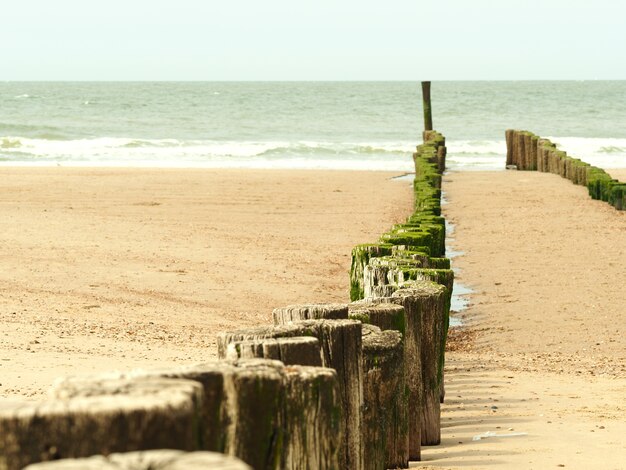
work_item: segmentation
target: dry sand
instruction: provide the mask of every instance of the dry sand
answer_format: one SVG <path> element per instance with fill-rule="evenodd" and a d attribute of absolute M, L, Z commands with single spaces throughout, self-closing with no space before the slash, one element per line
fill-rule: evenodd
<path fill-rule="evenodd" d="M 451 173 L 444 179 L 447 196 L 446 216 L 455 226 L 453 248 L 466 253 L 453 261 L 460 280 L 476 290 L 464 315 L 467 327 L 451 346 L 458 351 L 448 354 L 447 400 L 443 410 L 443 446 L 424 450 L 425 464 L 438 468 L 542 469 L 559 468 L 590 469 L 626 469 L 626 341 L 623 334 L 626 321 L 626 213 L 589 198 L 585 189 L 555 175 L 532 172 Z M 473 441 L 474 436 L 488 432 L 505 434 L 520 432 L 529 434 Z M 612 175 L 626 181 L 626 171 L 613 170 Z"/>
<path fill-rule="evenodd" d="M 2 267 L 0 274 L 0 397 L 39 397 L 57 376 L 110 370 L 199 362 L 215 356 L 215 332 L 269 322 L 272 308 L 300 302 L 348 301 L 350 250 L 354 244 L 372 241 L 408 213 L 412 199 L 409 183 L 390 180 L 394 173 L 323 171 L 173 170 L 83 169 L 48 168 L 44 169 L 0 169 L 0 256 Z"/>
<path fill-rule="evenodd" d="M 301 301 L 346 301 L 348 288 L 349 251 L 354 244 L 372 240 L 411 211 L 411 188 L 382 173 L 331 172 L 3 169 L 0 208 L 2 215 L 0 296 L 0 396 L 38 396 L 57 375 L 199 361 L 214 356 L 214 333 L 218 330 L 268 322 L 272 307 Z M 585 190 L 553 175 L 530 172 L 452 173 L 445 178 L 447 197 L 446 215 L 455 226 L 453 247 L 466 253 L 453 261 L 461 280 L 475 289 L 462 331 L 449 354 L 442 445 L 423 450 L 424 462 L 413 467 L 492 469 L 623 469 L 626 458 L 626 346 L 623 333 L 626 317 L 626 214 L 588 197 Z M 472 441 L 473 436 L 487 432 L 529 434 Z M 626 171 L 611 171 L 613 175 L 626 181 Z"/>

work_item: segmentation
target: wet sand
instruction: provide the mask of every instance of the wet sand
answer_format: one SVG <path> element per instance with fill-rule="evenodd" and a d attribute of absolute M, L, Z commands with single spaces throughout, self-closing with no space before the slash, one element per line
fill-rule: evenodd
<path fill-rule="evenodd" d="M 269 322 L 274 307 L 303 302 L 348 301 L 350 253 L 353 244 L 375 241 L 382 232 L 408 215 L 413 200 L 409 183 L 389 180 L 397 173 L 373 172 L 307 171 L 70 169 L 1 169 L 0 198 L 0 258 L 3 264 L 0 273 L 0 397 L 39 397 L 56 377 L 61 375 L 200 362 L 216 355 L 214 335 L 219 331 Z"/>

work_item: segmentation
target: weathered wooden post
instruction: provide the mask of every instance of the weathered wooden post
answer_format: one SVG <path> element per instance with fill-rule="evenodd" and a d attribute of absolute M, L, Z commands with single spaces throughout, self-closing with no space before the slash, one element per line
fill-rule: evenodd
<path fill-rule="evenodd" d="M 404 335 L 406 328 L 406 321 L 404 308 L 400 305 L 394 304 L 390 296 L 386 298 L 369 299 L 352 302 L 349 306 L 349 318 L 377 326 L 382 330 L 395 330 Z"/>
<path fill-rule="evenodd" d="M 407 468 L 409 457 L 408 407 L 402 335 L 399 331 L 391 330 L 384 331 L 373 325 L 363 325 L 363 364 L 364 386 L 363 439 L 365 469 L 376 470 L 390 468 Z"/>
<path fill-rule="evenodd" d="M 285 367 L 280 361 L 260 359 L 243 359 L 234 361 L 216 361 L 197 365 L 158 370 L 134 371 L 130 374 L 137 380 L 148 378 L 165 380 L 184 378 L 202 385 L 204 398 L 195 422 L 199 425 L 201 448 L 238 457 L 256 469 L 339 468 L 339 450 L 343 435 L 342 406 L 336 372 L 328 368 L 297 366 Z M 51 392 L 55 397 L 74 396 L 93 389 L 94 384 L 105 384 L 112 378 L 69 378 L 57 383 Z"/>
<path fill-rule="evenodd" d="M 198 451 L 199 452 L 185 452 L 173 450 L 151 450 L 146 451 L 111 454 L 107 456 L 95 456 L 77 459 L 63 459 L 50 462 L 29 465 L 23 470 L 154 470 L 202 470 L 206 469 L 221 470 L 253 470 L 248 465 L 236 458 L 219 453 Z"/>
<path fill-rule="evenodd" d="M 229 344 L 240 341 L 260 340 L 270 338 L 285 338 L 303 336 L 300 334 L 301 328 L 292 325 L 268 326 L 264 326 L 242 329 L 233 331 L 219 332 L 217 335 L 218 357 L 224 360 L 227 356 L 227 351 Z"/>
<path fill-rule="evenodd" d="M 317 303 L 315 304 L 304 304 L 292 305 L 285 307 L 277 308 L 273 310 L 273 314 L 274 324 L 279 325 L 285 324 L 292 321 L 326 319 L 348 319 L 348 309 L 347 304 L 333 303 Z"/>
<path fill-rule="evenodd" d="M 330 368 L 297 366 L 286 367 L 286 422 L 288 443 L 284 451 L 284 468 L 292 470 L 305 469 L 319 469 L 332 470 L 341 467 L 339 460 L 343 439 L 342 405 L 336 371 Z"/>
<path fill-rule="evenodd" d="M 392 244 L 363 244 L 355 246 L 352 250 L 351 257 L 350 284 L 350 300 L 353 301 L 359 300 L 364 298 L 364 292 L 363 275 L 365 267 L 368 265 L 370 259 L 375 257 L 392 255 Z"/>
<path fill-rule="evenodd" d="M 199 409 L 200 414 L 195 420 L 199 424 L 201 448 L 205 450 L 217 451 L 236 456 L 256 469 L 282 469 L 282 447 L 285 441 L 284 408 L 285 398 L 284 365 L 277 361 L 253 359 L 234 362 L 218 361 L 199 365 L 159 370 L 134 372 L 136 379 L 169 381 L 175 379 L 183 379 L 202 386 L 203 402 Z M 77 377 L 58 382 L 52 392 L 56 398 L 89 396 L 98 393 L 102 395 L 111 388 L 112 379 L 88 379 Z M 166 444 L 159 448 L 168 448 Z"/>
<path fill-rule="evenodd" d="M 238 359 L 261 358 L 278 360 L 288 365 L 321 366 L 320 346 L 318 340 L 313 337 L 291 337 L 287 338 L 267 338 L 244 341 L 237 341 L 227 345 L 226 359 L 236 360 Z"/>
<path fill-rule="evenodd" d="M 75 388 L 75 393 L 68 393 L 56 399 L 38 403 L 26 402 L 22 404 L 0 404 L 0 468 L 4 470 L 18 470 L 31 463 L 66 458 L 86 457 L 91 455 L 164 448 L 192 451 L 200 449 L 199 414 L 203 399 L 202 387 L 197 383 L 189 380 L 156 379 L 141 380 L 116 380 L 97 383 L 85 383 Z"/>
<path fill-rule="evenodd" d="M 424 120 L 424 127 L 425 131 L 429 131 L 433 130 L 432 116 L 431 99 L 431 92 L 430 94 L 431 86 L 431 81 L 421 81 L 422 89 L 423 104 Z"/>
<path fill-rule="evenodd" d="M 421 415 L 421 445 L 438 445 L 441 439 L 440 426 L 440 394 L 443 381 L 443 374 L 445 346 L 448 324 L 448 309 L 446 288 L 442 285 L 432 282 L 425 281 L 419 284 L 419 291 L 423 304 L 420 329 L 421 343 L 422 382 L 423 392 L 423 403 Z"/>
<path fill-rule="evenodd" d="M 514 147 L 515 135 L 515 130 L 511 129 L 505 130 L 505 136 L 507 149 L 506 164 L 507 169 L 511 166 L 516 165 L 515 160 L 515 155 L 513 145 Z"/>
<path fill-rule="evenodd" d="M 313 336 L 319 340 L 322 365 L 336 370 L 340 388 L 344 425 L 344 439 L 340 451 L 340 468 L 361 469 L 363 465 L 363 450 L 361 446 L 361 429 L 363 394 L 361 322 L 353 320 L 305 320 L 272 327 L 249 328 L 231 332 L 222 332 L 218 334 L 218 353 L 221 358 L 226 356 L 228 345 L 233 342 L 269 338 L 304 336 Z"/>

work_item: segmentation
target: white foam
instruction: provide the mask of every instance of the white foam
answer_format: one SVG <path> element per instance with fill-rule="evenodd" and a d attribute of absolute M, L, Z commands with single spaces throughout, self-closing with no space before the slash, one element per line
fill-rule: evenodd
<path fill-rule="evenodd" d="M 140 139 L 109 137 L 71 140 L 51 140 L 9 136 L 0 138 L 0 156 L 6 160 L 1 165 L 43 166 L 50 165 L 86 166 L 189 168 L 187 167 L 222 168 L 346 169 L 408 171 L 412 169 L 412 161 L 409 155 L 410 144 L 312 142 L 308 141 L 290 142 L 277 141 L 271 142 L 223 142 L 198 140 L 158 139 Z"/>
<path fill-rule="evenodd" d="M 547 137 L 560 149 L 566 152 L 570 156 L 574 158 L 578 158 L 592 165 L 604 168 L 626 168 L 626 139 L 616 138 L 591 138 L 569 137 Z"/>
<path fill-rule="evenodd" d="M 15 136 L 0 137 L 0 159 L 4 165 L 132 166 L 141 167 L 186 168 L 190 167 L 217 168 L 344 169 L 409 171 L 413 169 L 412 154 L 415 148 L 415 142 L 336 142 L 312 141 L 269 141 L 265 142 L 164 139 L 141 139 L 122 137 L 108 137 L 68 140 L 37 139 Z M 447 166 L 454 170 L 503 170 L 505 165 L 506 145 L 503 140 L 448 140 Z M 559 144 L 570 155 L 602 168 L 626 167 L 626 139 L 611 139 L 559 137 L 551 137 L 552 141 Z"/>

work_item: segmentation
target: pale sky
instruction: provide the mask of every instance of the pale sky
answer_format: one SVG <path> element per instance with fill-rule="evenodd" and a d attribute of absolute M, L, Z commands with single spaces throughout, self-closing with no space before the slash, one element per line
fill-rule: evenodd
<path fill-rule="evenodd" d="M 626 0 L 220 0 L 5 0 L 1 1 L 0 46 L 0 80 L 425 80 L 626 79 Z"/>

